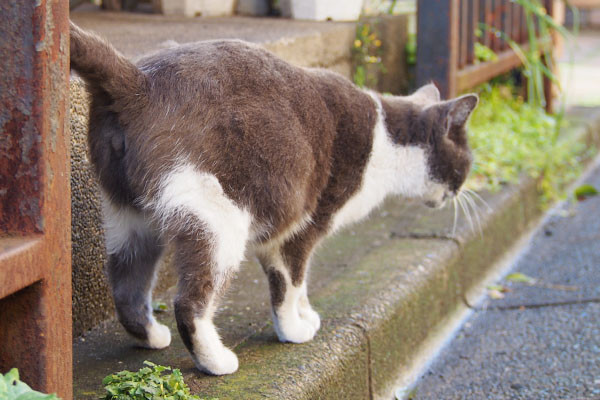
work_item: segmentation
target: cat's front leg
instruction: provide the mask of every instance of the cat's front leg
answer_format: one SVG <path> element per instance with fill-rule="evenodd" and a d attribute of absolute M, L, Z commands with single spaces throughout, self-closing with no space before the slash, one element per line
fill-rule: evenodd
<path fill-rule="evenodd" d="M 320 326 L 320 319 L 318 314 L 313 310 L 308 301 L 304 272 L 301 280 L 294 282 L 292 270 L 293 265 L 282 256 L 283 249 L 272 249 L 260 255 L 260 259 L 268 278 L 272 305 L 272 316 L 276 333 L 281 342 L 303 343 L 312 340 Z"/>
<path fill-rule="evenodd" d="M 305 278 L 302 285 L 302 290 L 299 301 L 299 313 L 301 318 L 307 321 L 314 327 L 315 331 L 318 331 L 321 323 L 319 314 L 313 309 L 309 302 L 307 294 L 307 283 Z"/>

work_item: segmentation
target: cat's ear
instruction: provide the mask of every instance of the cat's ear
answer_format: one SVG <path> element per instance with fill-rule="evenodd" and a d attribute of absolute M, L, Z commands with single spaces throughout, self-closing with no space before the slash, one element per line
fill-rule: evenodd
<path fill-rule="evenodd" d="M 419 99 L 430 102 L 438 102 L 442 99 L 439 91 L 437 87 L 432 83 L 423 86 L 413 93 L 410 97 L 412 97 L 415 99 Z"/>
<path fill-rule="evenodd" d="M 448 101 L 449 106 L 447 116 L 447 133 L 453 130 L 451 128 L 459 128 L 464 126 L 473 111 L 477 105 L 479 100 L 477 94 L 467 94 Z"/>

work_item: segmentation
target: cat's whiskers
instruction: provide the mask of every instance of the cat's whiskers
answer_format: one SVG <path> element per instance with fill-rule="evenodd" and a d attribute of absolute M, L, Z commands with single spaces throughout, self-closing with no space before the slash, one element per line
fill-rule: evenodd
<path fill-rule="evenodd" d="M 464 203 L 464 198 L 463 200 L 464 192 L 461 191 L 456 198 L 458 203 L 458 204 L 462 210 L 472 230 L 474 230 L 474 227 L 470 212 L 468 210 Z"/>
<path fill-rule="evenodd" d="M 480 209 L 479 208 L 472 198 L 470 193 L 465 191 L 464 194 L 464 198 L 466 202 L 467 207 L 471 207 L 470 208 L 472 212 L 475 217 L 475 221 L 479 231 L 480 237 L 483 237 L 481 221 L 479 213 Z"/>
<path fill-rule="evenodd" d="M 470 189 L 465 188 L 464 191 L 467 192 L 482 204 L 486 207 L 487 211 L 491 213 L 492 209 L 486 201 L 476 192 Z"/>
<path fill-rule="evenodd" d="M 454 238 L 455 237 L 458 219 L 458 215 L 457 198 L 455 195 L 452 199 L 453 201 L 454 214 L 453 223 L 452 234 L 450 235 Z"/>

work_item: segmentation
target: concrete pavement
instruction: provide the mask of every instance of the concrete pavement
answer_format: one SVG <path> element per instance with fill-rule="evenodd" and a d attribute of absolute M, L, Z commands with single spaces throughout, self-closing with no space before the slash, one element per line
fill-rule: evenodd
<path fill-rule="evenodd" d="M 580 202 L 571 201 L 554 210 L 537 232 L 528 248 L 520 255 L 511 272 L 520 272 L 535 280 L 530 283 L 516 282 L 505 279 L 498 282 L 509 290 L 503 299 L 494 300 L 488 297 L 483 304 L 478 305 L 473 316 L 462 328 L 418 384 L 414 399 L 600 399 L 600 196 L 595 196 Z M 600 189 L 600 162 L 585 181 Z"/>

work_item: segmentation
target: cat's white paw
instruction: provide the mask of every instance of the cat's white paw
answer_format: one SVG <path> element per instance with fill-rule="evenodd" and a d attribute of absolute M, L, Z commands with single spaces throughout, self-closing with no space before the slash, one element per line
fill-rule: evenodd
<path fill-rule="evenodd" d="M 320 318 L 319 314 L 312 309 L 310 306 L 311 305 L 305 306 L 300 305 L 299 310 L 300 318 L 304 320 L 309 322 L 313 327 L 315 331 L 315 333 L 319 330 L 321 322 L 320 323 Z"/>
<path fill-rule="evenodd" d="M 302 319 L 298 314 L 294 315 L 285 315 L 280 318 L 274 315 L 274 327 L 280 341 L 282 342 L 303 343 L 312 340 L 317 330 L 309 320 Z"/>
<path fill-rule="evenodd" d="M 229 349 L 223 346 L 217 349 L 212 349 L 211 354 L 206 354 L 196 358 L 195 360 L 196 366 L 199 370 L 212 375 L 223 375 L 235 373 L 239 366 L 239 362 L 235 353 Z"/>
<path fill-rule="evenodd" d="M 147 336 L 147 340 L 141 343 L 142 346 L 152 349 L 161 349 L 165 348 L 169 346 L 171 341 L 171 336 L 170 331 L 168 327 L 159 323 L 155 322 L 146 327 Z"/>

